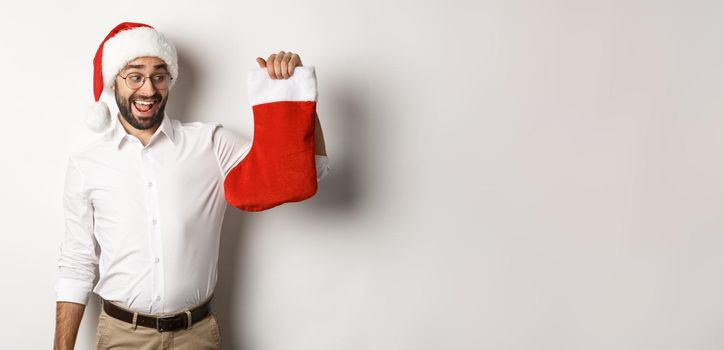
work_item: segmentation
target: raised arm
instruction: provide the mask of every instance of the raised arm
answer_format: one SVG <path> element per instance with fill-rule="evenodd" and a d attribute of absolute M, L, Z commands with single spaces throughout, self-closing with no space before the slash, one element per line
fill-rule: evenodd
<path fill-rule="evenodd" d="M 296 68 L 303 66 L 301 58 L 297 53 L 291 52 L 286 52 L 282 50 L 277 53 L 270 54 L 267 60 L 260 57 L 255 58 L 259 67 L 266 70 L 270 79 L 276 80 L 279 79 L 288 79 L 292 77 Z M 330 169 L 321 124 L 315 109 L 314 122 L 314 135 L 315 143 L 314 147 L 317 181 L 319 182 L 326 176 Z"/>
<path fill-rule="evenodd" d="M 315 143 L 315 155 L 327 156 L 322 127 L 317 114 L 315 110 L 315 129 L 314 133 Z"/>

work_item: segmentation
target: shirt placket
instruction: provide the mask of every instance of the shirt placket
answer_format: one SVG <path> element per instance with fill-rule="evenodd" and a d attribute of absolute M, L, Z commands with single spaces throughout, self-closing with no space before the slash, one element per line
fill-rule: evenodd
<path fill-rule="evenodd" d="M 160 219 L 159 204 L 157 186 L 157 176 L 154 157 L 150 148 L 144 147 L 141 151 L 141 159 L 144 181 L 144 191 L 146 200 L 148 217 L 148 225 L 149 253 L 150 259 L 149 263 L 152 267 L 151 310 L 152 313 L 164 312 L 165 290 L 163 260 L 163 238 L 161 228 L 163 224 Z"/>

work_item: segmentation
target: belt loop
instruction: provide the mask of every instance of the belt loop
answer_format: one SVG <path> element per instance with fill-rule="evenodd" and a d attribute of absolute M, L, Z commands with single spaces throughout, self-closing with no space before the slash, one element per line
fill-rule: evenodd
<path fill-rule="evenodd" d="M 188 310 L 184 312 L 187 314 L 188 321 L 187 325 L 187 329 L 190 329 L 192 324 L 192 316 L 190 311 Z"/>
<path fill-rule="evenodd" d="M 132 323 L 134 331 L 135 330 L 137 329 L 137 322 L 138 312 L 134 312 L 133 317 Z"/>

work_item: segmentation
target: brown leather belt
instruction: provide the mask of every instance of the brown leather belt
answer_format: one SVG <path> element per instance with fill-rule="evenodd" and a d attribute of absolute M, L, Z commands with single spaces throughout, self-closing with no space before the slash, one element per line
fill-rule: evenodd
<path fill-rule="evenodd" d="M 183 312 L 163 317 L 155 317 L 140 313 L 136 313 L 136 324 L 142 326 L 156 329 L 160 332 L 171 331 L 188 328 L 192 325 L 206 318 L 210 313 L 210 304 L 213 294 L 206 302 L 201 305 L 190 310 L 191 324 L 189 324 L 189 313 Z M 106 300 L 101 298 L 103 310 L 110 316 L 123 321 L 133 324 L 134 317 L 134 313 L 123 309 Z"/>

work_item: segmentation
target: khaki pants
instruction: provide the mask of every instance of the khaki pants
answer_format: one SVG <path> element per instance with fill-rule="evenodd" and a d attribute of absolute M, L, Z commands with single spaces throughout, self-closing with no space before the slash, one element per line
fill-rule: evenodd
<path fill-rule="evenodd" d="M 101 307 L 96 337 L 96 350 L 110 349 L 119 350 L 163 350 L 167 349 L 182 350 L 217 350 L 221 348 L 220 332 L 217 318 L 214 312 L 202 320 L 194 324 L 188 329 L 181 329 L 174 331 L 159 332 L 155 329 L 142 326 L 135 327 L 131 324 L 109 316 Z M 123 306 L 114 302 L 114 305 Z"/>

